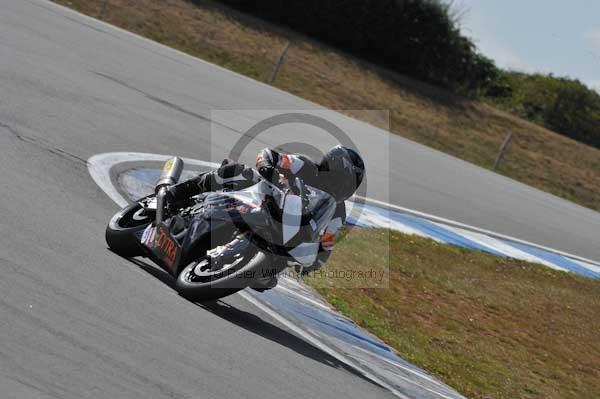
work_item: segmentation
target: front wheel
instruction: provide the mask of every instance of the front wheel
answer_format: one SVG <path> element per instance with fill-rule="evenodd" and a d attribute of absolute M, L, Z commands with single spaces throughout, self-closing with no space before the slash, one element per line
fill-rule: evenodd
<path fill-rule="evenodd" d="M 231 257 L 222 264 L 215 267 L 209 258 L 205 258 L 186 267 L 179 274 L 176 283 L 176 289 L 182 296 L 195 301 L 206 301 L 221 298 L 235 293 L 251 285 L 256 279 L 276 275 L 286 266 L 277 256 L 255 249 Z"/>
<path fill-rule="evenodd" d="M 121 256 L 126 257 L 131 257 L 140 256 L 144 254 L 142 247 L 137 236 L 152 222 L 152 218 L 144 213 L 142 206 L 136 202 L 124 208 L 112 217 L 106 229 L 105 238 L 108 245 L 111 250 Z"/>

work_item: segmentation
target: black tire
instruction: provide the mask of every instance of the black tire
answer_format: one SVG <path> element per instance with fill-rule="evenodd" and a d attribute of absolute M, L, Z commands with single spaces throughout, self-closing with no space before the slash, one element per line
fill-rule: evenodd
<path fill-rule="evenodd" d="M 135 219 L 136 212 L 138 212 L 143 208 L 136 202 L 124 208 L 112 217 L 106 229 L 105 238 L 109 248 L 118 255 L 125 257 L 132 257 L 144 255 L 144 251 L 138 239 L 135 234 L 145 229 L 152 221 L 150 218 L 138 220 Z"/>
<path fill-rule="evenodd" d="M 227 276 L 214 280 L 206 282 L 193 281 L 192 277 L 194 269 L 198 263 L 194 262 L 184 268 L 179 274 L 176 281 L 176 288 L 180 295 L 190 300 L 199 302 L 213 300 L 231 295 L 247 287 L 251 286 L 254 281 L 256 276 L 261 276 L 264 270 L 277 273 L 284 269 L 288 265 L 280 259 L 272 254 L 266 253 L 261 250 L 257 250 L 247 263 Z"/>

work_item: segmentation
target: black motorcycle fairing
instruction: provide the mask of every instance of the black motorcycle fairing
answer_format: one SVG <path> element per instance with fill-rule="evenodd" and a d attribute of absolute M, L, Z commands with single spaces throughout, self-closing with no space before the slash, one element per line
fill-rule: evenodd
<path fill-rule="evenodd" d="M 177 273 L 186 265 L 205 256 L 206 251 L 230 241 L 239 232 L 250 232 L 250 239 L 259 248 L 281 256 L 289 256 L 289 250 L 304 242 L 319 242 L 319 236 L 332 218 L 336 207 L 335 201 L 329 194 L 310 186 L 305 186 L 302 214 L 297 234 L 283 245 L 283 229 L 282 214 L 286 197 L 295 194 L 290 191 L 284 191 L 264 180 L 260 182 L 242 190 L 203 193 L 193 197 L 193 205 L 178 211 L 177 218 L 185 221 L 185 228 L 173 233 L 181 247 L 181 254 L 176 265 L 169 268 L 172 272 Z M 147 198 L 140 205 L 152 205 L 152 198 Z"/>
<path fill-rule="evenodd" d="M 196 204 L 182 212 L 187 221 L 186 233 L 182 241 L 183 255 L 179 267 L 183 267 L 188 263 L 205 256 L 206 251 L 230 241 L 235 234 L 246 231 L 251 231 L 256 235 L 269 238 L 265 240 L 258 240 L 264 248 L 265 243 L 271 241 L 270 230 L 270 219 L 262 203 L 263 198 L 257 195 L 257 191 L 247 193 L 229 192 L 215 192 L 203 193 L 195 198 Z"/>

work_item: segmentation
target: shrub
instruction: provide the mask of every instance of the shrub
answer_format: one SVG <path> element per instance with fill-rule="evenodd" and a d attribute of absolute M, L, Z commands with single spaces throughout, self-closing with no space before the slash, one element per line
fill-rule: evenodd
<path fill-rule="evenodd" d="M 388 67 L 398 72 L 437 84 L 463 94 L 476 94 L 492 83 L 497 73 L 492 61 L 478 54 L 472 42 L 461 34 L 450 14 L 450 6 L 438 0 L 268 0 L 256 1 L 234 0 L 221 0 L 221 2 L 299 31 L 362 58 Z"/>
<path fill-rule="evenodd" d="M 527 74 L 519 72 L 502 72 L 500 80 L 508 89 L 504 92 L 490 92 L 486 94 L 492 101 L 504 108 L 523 117 L 557 132 L 593 146 L 600 148 L 600 95 L 587 87 L 577 80 L 556 77 L 552 75 L 532 74 Z"/>

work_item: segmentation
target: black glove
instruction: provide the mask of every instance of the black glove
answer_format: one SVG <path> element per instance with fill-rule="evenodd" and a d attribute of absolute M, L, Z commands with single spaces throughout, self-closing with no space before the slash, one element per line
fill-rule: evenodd
<path fill-rule="evenodd" d="M 279 172 L 276 168 L 270 165 L 266 165 L 268 166 L 261 166 L 258 170 L 260 175 L 268 181 L 280 188 L 282 187 L 279 178 L 280 173 Z"/>

